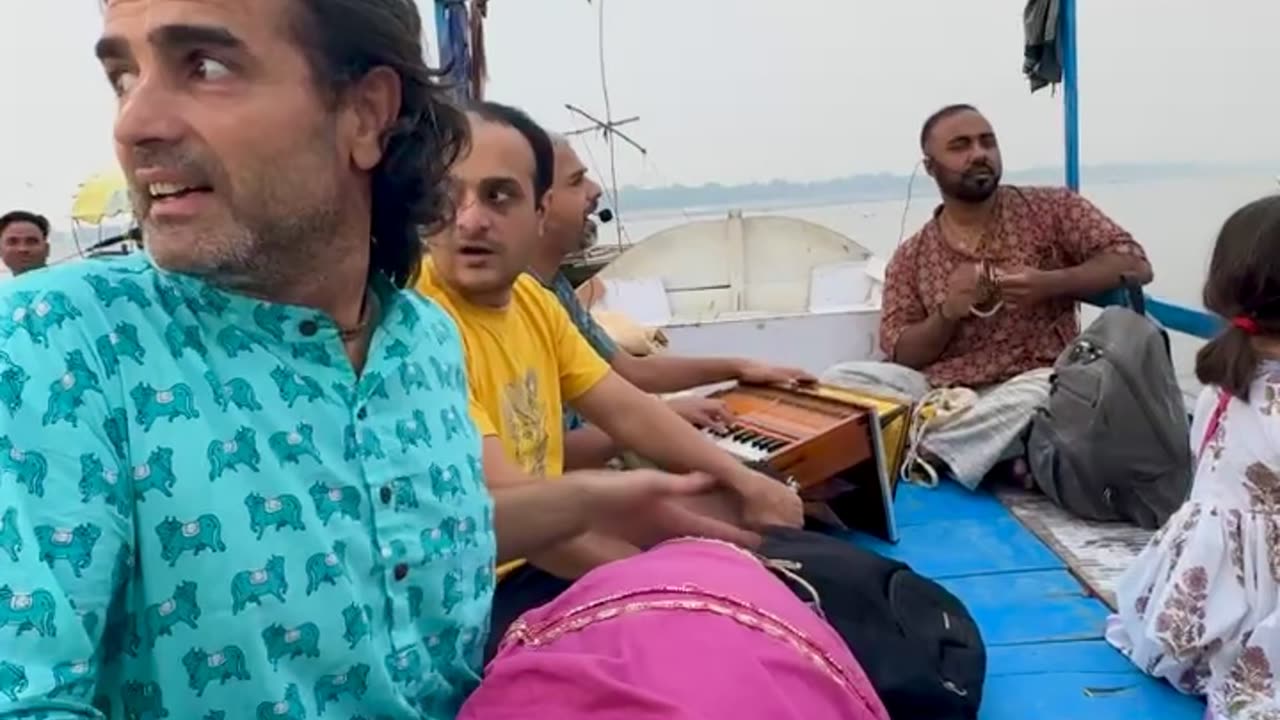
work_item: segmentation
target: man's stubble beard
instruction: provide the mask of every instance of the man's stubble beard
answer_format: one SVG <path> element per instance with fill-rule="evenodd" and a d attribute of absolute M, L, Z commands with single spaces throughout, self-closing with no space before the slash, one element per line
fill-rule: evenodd
<path fill-rule="evenodd" d="M 334 244 L 326 241 L 338 226 L 335 194 L 327 200 L 319 202 L 309 208 L 282 212 L 283 205 L 257 205 L 252 212 L 235 211 L 230 222 L 222 227 L 196 230 L 182 239 L 186 248 L 169 247 L 169 243 L 144 242 L 160 267 L 198 277 L 222 288 L 258 294 L 263 290 L 295 284 L 300 274 L 328 259 Z"/>
<path fill-rule="evenodd" d="M 293 161 L 288 177 L 273 175 L 248 186 L 229 201 L 230 219 L 216 227 L 194 229 L 184 240 L 186 248 L 152 244 L 147 245 L 158 266 L 200 278 L 220 288 L 261 297 L 271 297 L 286 288 L 305 283 L 312 272 L 332 270 L 330 264 L 339 263 L 349 249 L 339 248 L 333 233 L 340 231 L 339 192 L 323 153 L 311 151 L 303 162 Z M 333 138 L 322 130 L 310 140 L 314 148 L 333 147 Z"/>
<path fill-rule="evenodd" d="M 940 191 L 944 196 L 963 203 L 974 204 L 979 204 L 986 201 L 998 191 L 1002 180 L 1002 170 L 991 166 L 992 174 L 985 186 L 980 188 L 967 179 L 965 171 L 953 172 L 945 170 L 935 179 Z"/>
<path fill-rule="evenodd" d="M 587 222 L 575 222 L 571 220 L 564 223 L 548 224 L 546 231 L 552 235 L 551 240 L 562 256 L 580 252 L 595 244 L 595 236 L 589 233 L 589 226 Z"/>

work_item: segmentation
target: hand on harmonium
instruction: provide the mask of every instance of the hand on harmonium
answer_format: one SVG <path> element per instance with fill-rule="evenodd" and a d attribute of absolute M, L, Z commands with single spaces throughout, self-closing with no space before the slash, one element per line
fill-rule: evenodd
<path fill-rule="evenodd" d="M 768 365 L 753 361 L 745 361 L 738 367 L 737 378 L 742 383 L 762 385 L 781 385 L 791 387 L 814 384 L 818 381 L 813 375 L 801 369 Z"/>
<path fill-rule="evenodd" d="M 723 431 L 733 422 L 734 416 L 726 403 L 721 400 L 698 396 L 687 396 L 668 399 L 668 405 L 675 413 L 694 426 L 701 428 L 709 428 Z"/>

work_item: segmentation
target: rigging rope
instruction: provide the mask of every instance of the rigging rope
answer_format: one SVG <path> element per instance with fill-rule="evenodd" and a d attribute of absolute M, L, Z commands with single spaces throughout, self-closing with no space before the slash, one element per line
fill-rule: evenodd
<path fill-rule="evenodd" d="M 605 17 L 604 12 L 605 0 L 595 0 L 598 4 L 598 57 L 601 85 L 605 111 L 605 123 L 604 132 L 609 154 L 610 181 L 612 190 L 615 217 L 617 224 L 617 245 L 622 246 L 622 215 L 620 205 L 616 169 L 616 160 L 615 141 L 613 135 L 613 119 L 610 96 L 608 87 L 605 56 Z"/>

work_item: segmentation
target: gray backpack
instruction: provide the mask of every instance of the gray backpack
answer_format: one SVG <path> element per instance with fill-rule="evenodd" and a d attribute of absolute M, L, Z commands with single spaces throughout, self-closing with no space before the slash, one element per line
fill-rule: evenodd
<path fill-rule="evenodd" d="M 1135 293 L 1134 308 L 1110 306 L 1056 360 L 1048 403 L 1033 416 L 1027 441 L 1030 470 L 1040 489 L 1059 506 L 1080 517 L 1100 521 L 1128 521 L 1150 530 L 1160 527 L 1188 496 L 1193 475 L 1187 410 L 1175 376 L 1166 333 L 1145 316 L 1141 295 Z"/>

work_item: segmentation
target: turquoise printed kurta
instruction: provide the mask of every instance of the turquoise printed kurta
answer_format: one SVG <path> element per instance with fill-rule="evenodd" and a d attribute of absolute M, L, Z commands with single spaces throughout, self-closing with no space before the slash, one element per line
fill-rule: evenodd
<path fill-rule="evenodd" d="M 477 680 L 493 585 L 492 506 L 481 477 L 480 440 L 467 415 L 466 383 L 457 328 L 444 312 L 418 294 L 375 282 L 383 309 L 364 372 L 357 378 L 332 320 L 311 309 L 270 304 L 220 291 L 196 279 L 158 270 L 142 253 L 121 260 L 87 261 L 43 271 L 0 286 L 0 664 L 0 717 L 45 710 L 51 718 L 81 716 L 94 705 L 113 717 L 143 720 L 217 718 L 451 718 Z"/>

